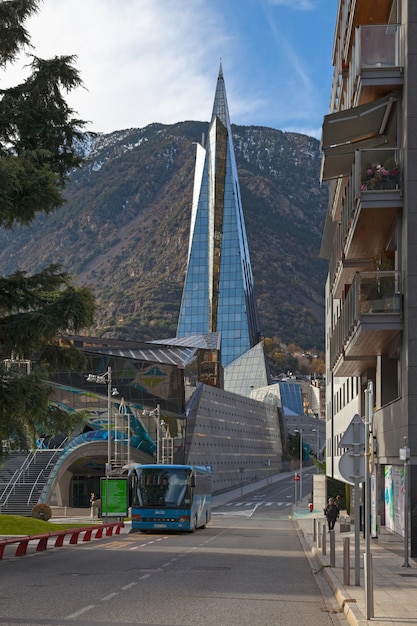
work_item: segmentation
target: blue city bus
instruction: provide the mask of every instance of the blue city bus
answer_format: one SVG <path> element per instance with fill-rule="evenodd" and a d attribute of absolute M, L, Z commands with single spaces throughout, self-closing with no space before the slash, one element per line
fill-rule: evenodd
<path fill-rule="evenodd" d="M 129 480 L 132 526 L 132 531 L 165 530 L 194 532 L 197 528 L 204 528 L 211 518 L 211 492 L 212 474 L 209 468 L 186 465 L 137 465 L 129 471 Z"/>

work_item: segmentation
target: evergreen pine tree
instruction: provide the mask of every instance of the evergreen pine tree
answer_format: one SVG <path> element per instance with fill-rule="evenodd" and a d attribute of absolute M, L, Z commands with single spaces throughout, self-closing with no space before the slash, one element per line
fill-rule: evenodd
<path fill-rule="evenodd" d="M 51 405 L 51 390 L 44 380 L 49 372 L 61 368 L 82 370 L 83 356 L 65 340 L 66 333 L 75 333 L 92 325 L 95 307 L 93 295 L 89 289 L 76 287 L 71 277 L 58 266 L 53 265 L 34 275 L 22 271 L 0 279 L 0 364 L 5 359 L 33 359 L 36 354 L 36 368 L 28 376 L 0 366 L 0 439 L 12 441 L 12 446 L 21 447 L 27 444 L 28 435 L 32 443 L 40 430 L 53 434 L 73 425 L 73 418 Z M 72 56 L 55 57 L 46 61 L 30 54 L 30 74 L 20 85 L 0 90 L 0 227 L 11 229 L 29 224 L 38 213 L 49 213 L 64 203 L 63 192 L 69 171 L 81 164 L 81 158 L 76 152 L 74 140 L 81 138 L 84 122 L 76 118 L 64 99 L 65 94 L 82 84 Z M 0 69 L 17 60 L 19 53 L 30 51 L 30 37 L 25 27 L 26 20 L 40 9 L 38 0 L 0 0 Z"/>

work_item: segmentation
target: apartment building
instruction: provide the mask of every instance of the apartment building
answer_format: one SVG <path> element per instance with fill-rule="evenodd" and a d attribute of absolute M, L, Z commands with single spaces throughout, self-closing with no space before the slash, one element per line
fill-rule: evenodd
<path fill-rule="evenodd" d="M 372 468 L 373 514 L 381 516 L 381 522 L 396 533 L 404 534 L 404 461 L 400 459 L 400 450 L 406 443 L 410 447 L 409 490 L 411 497 L 411 555 L 417 555 L 417 190 L 417 0 L 339 0 L 333 51 L 334 72 L 329 113 L 324 119 L 322 135 L 322 180 L 330 183 L 329 205 L 323 236 L 321 255 L 330 261 L 326 290 L 326 445 L 327 473 L 341 479 L 339 462 L 344 450 L 337 447 L 354 414 L 365 415 L 365 391 L 370 380 L 373 387 L 372 429 L 374 456 Z"/>

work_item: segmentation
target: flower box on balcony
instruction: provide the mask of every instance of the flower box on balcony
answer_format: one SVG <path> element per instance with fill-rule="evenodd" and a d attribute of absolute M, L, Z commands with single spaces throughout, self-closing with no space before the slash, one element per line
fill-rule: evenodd
<path fill-rule="evenodd" d="M 361 181 L 361 191 L 395 190 L 399 188 L 400 180 L 400 170 L 397 164 L 392 162 L 383 165 L 379 164 L 375 165 L 368 163 L 362 168 Z"/>

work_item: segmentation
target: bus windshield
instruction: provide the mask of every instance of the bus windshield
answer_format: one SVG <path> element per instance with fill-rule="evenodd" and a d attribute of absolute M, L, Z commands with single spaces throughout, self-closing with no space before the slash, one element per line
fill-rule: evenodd
<path fill-rule="evenodd" d="M 136 480 L 134 481 L 132 493 L 132 504 L 138 506 L 178 507 L 183 506 L 190 506 L 191 498 L 190 470 L 183 468 L 163 468 L 159 467 L 151 468 L 142 468 L 138 467 L 136 471 Z"/>

